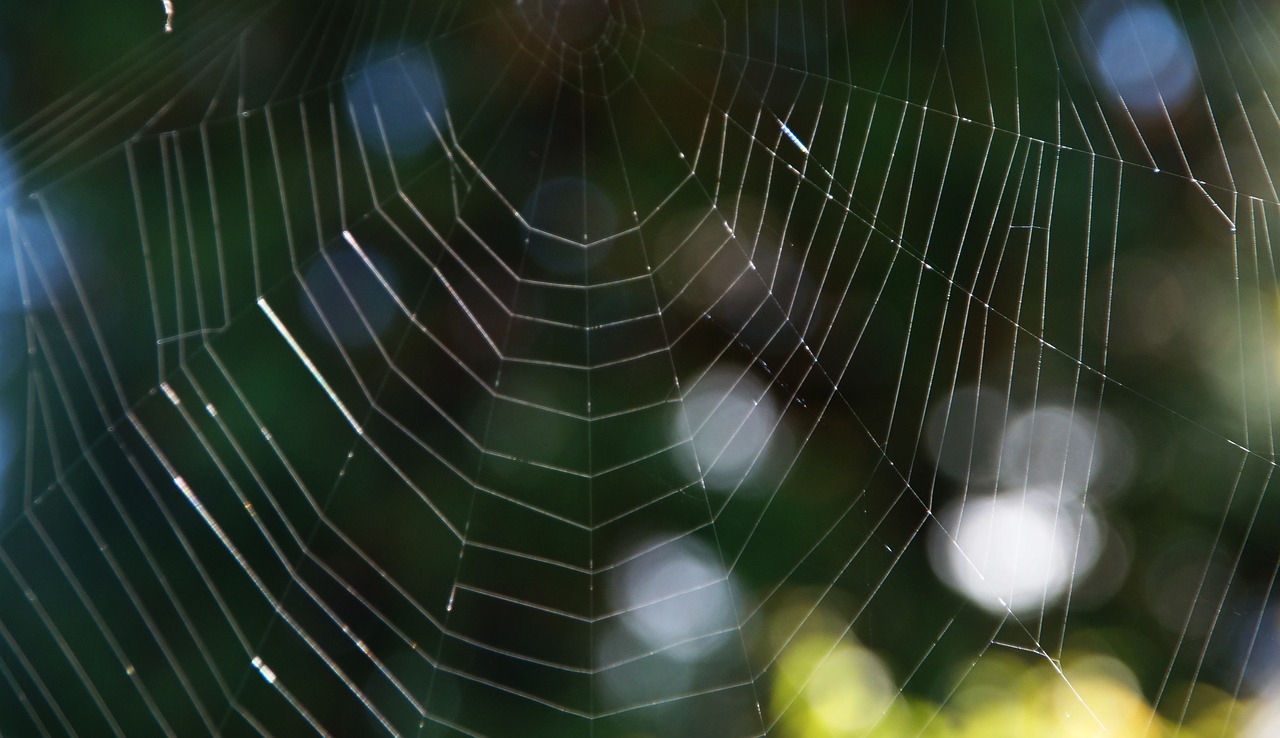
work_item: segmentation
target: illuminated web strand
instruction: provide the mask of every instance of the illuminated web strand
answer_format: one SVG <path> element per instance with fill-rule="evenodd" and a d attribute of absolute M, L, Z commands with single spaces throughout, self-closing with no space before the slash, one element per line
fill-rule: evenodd
<path fill-rule="evenodd" d="M 1173 438 L 1188 425 L 1197 451 L 1226 451 L 1241 464 L 1219 512 L 1270 499 L 1273 388 L 1249 384 L 1272 340 L 1274 182 L 1263 147 L 1280 124 L 1268 86 L 1276 29 L 1254 2 L 1231 18 L 1169 6 L 1181 25 L 1198 24 L 1197 59 L 1218 64 L 1181 118 L 1163 89 L 1155 114 L 1093 82 L 1102 34 L 1077 32 L 1089 13 L 1038 3 L 1004 9 L 961 0 L 935 21 L 889 11 L 884 41 L 850 52 L 840 38 L 862 40 L 843 6 L 827 2 L 793 34 L 798 9 L 766 2 L 751 29 L 738 29 L 732 3 L 704 4 L 695 54 L 685 57 L 676 29 L 603 16 L 604 39 L 566 39 L 574 20 L 519 3 L 508 13 L 472 15 L 467 4 L 419 3 L 394 14 L 375 1 L 346 18 L 318 5 L 305 32 L 318 45 L 282 55 L 276 72 L 247 55 L 272 26 L 250 14 L 185 26 L 208 77 L 175 76 L 141 52 L 107 80 L 165 90 L 159 107 L 89 168 L 129 181 L 103 211 L 134 212 L 138 232 L 82 253 L 59 196 L 88 182 L 79 171 L 42 190 L 39 216 L 5 203 L 28 343 L 23 508 L 0 553 L 29 598 L 49 584 L 23 558 L 23 525 L 57 520 L 63 483 L 92 469 L 97 497 L 145 516 L 180 544 L 138 548 L 151 567 L 194 566 L 211 592 L 228 576 L 181 536 L 188 519 L 222 545 L 261 590 L 275 556 L 286 572 L 270 584 L 279 639 L 320 654 L 317 625 L 341 633 L 324 664 L 351 679 L 324 693 L 239 632 L 255 619 L 217 596 L 220 615 L 182 610 L 182 628 L 196 633 L 223 616 L 241 643 L 235 670 L 284 698 L 270 709 L 210 692 L 261 734 L 295 714 L 319 734 L 342 732 L 333 715 L 404 735 L 433 722 L 472 736 L 494 731 L 487 709 L 450 714 L 451 689 L 487 708 L 485 693 L 551 720 L 573 715 L 583 731 L 613 730 L 605 721 L 685 710 L 738 689 L 751 693 L 761 730 L 791 730 L 813 716 L 806 691 L 854 638 L 883 637 L 875 610 L 913 580 L 900 561 L 931 539 L 979 581 L 997 579 L 961 533 L 998 487 L 1031 479 L 1031 457 L 997 456 L 993 481 L 978 471 L 972 448 L 963 478 L 949 478 L 928 447 L 934 419 L 946 445 L 974 438 L 982 424 L 957 398 L 968 385 L 995 387 L 999 431 L 1048 411 L 1137 407 Z M 1220 423 L 1155 392 L 1111 354 L 1132 340 L 1119 326 L 1135 295 L 1117 276 L 1152 225 L 1142 203 L 1152 186 L 1189 191 L 1214 246 L 1227 219 L 1234 273 L 1226 283 L 1242 393 Z M 930 613 L 892 672 L 895 700 L 946 672 L 937 720 L 992 650 L 1032 654 L 1083 704 L 1059 657 L 1081 621 L 1072 600 L 1085 581 L 1081 528 L 1061 609 L 1048 593 L 995 593 L 994 632 L 954 626 L 970 613 Z M 156 629 L 131 592 L 157 589 L 141 566 L 112 591 L 82 561 L 114 561 L 49 526 L 40 540 L 90 605 L 80 613 L 28 607 L 22 614 L 57 640 L 78 613 L 99 639 L 124 618 Z M 35 121 L 11 141 L 39 165 L 45 152 L 92 142 L 143 95 L 92 84 L 65 113 Z M 1191 598 L 1215 615 L 1199 650 L 1191 616 L 1174 626 L 1162 683 L 1214 684 L 1205 665 L 1235 603 L 1205 569 Z M 26 651 L 7 644 L 0 670 L 31 716 L 79 733 L 78 711 L 59 712 L 46 655 Z M 600 203 L 568 202 L 569 226 L 539 224 L 523 198 L 565 174 L 604 186 L 617 223 L 590 234 Z M 651 642 L 625 624 L 720 589 L 731 592 L 725 622 Z M 670 589 L 618 600 L 618 583 L 659 555 L 698 544 L 719 568 L 702 583 L 647 570 Z M 347 425 L 340 449 L 302 443 L 345 426 L 308 408 L 274 407 L 263 372 L 284 387 L 318 385 Z M 190 515 L 174 517 L 110 475 L 116 466 L 143 470 L 156 456 Z M 116 678 L 57 642 L 108 730 L 131 732 L 104 688 Z M 246 531 L 213 488 L 264 496 L 280 519 Z M 368 128 L 353 88 L 382 59 L 394 94 L 375 100 Z M 586 267 L 563 272 L 539 263 L 536 240 L 512 246 L 511 231 L 576 252 Z M 1266 548 L 1223 527 L 1212 543 L 1230 547 L 1229 576 L 1249 579 L 1246 555 Z M 172 700 L 205 698 L 185 682 L 137 709 L 166 727 Z M 737 671 L 683 658 L 723 639 L 741 652 Z M 238 354 L 263 343 L 259 311 L 290 350 L 283 360 Z M 320 325 L 286 325 L 276 310 L 292 297 L 318 310 Z M 776 691 L 792 653 L 814 650 L 793 696 Z M 520 640 L 545 622 L 586 631 L 545 645 Z M 182 433 L 159 433 L 150 413 L 167 400 L 182 415 Z M 717 423 L 741 401 L 778 412 L 762 430 L 746 415 Z M 408 126 L 434 147 L 411 154 L 396 150 L 397 126 Z M 204 645 L 165 674 L 219 668 Z M 672 664 L 647 694 L 626 691 L 649 664 Z M 110 255 L 110 289 L 88 278 L 89 253 Z M 339 234 L 360 261 L 347 275 L 327 251 Z M 314 266 L 327 265 L 343 289 L 326 295 L 308 283 Z M 736 481 L 715 480 L 756 429 L 766 441 L 735 462 Z M 448 104 L 440 111 L 414 63 L 430 63 Z M 1067 467 L 1058 476 L 1049 542 L 1057 542 Z M 195 139 L 183 116 L 190 98 L 208 104 Z M 449 68 L 472 45 L 487 57 L 456 77 Z M 834 613 L 842 620 L 819 648 L 808 637 Z M 336 331 L 340 313 L 351 313 L 365 343 Z M 709 378 L 725 381 L 702 411 L 697 390 Z M 316 621 L 290 621 L 284 603 L 303 604 Z M 803 600 L 795 623 L 774 623 L 793 598 Z M 318 566 L 332 581 L 312 587 L 302 566 Z M 374 643 L 397 643 L 403 659 L 384 660 Z M 155 362 L 133 356 L 139 326 Z M 151 454 L 116 431 L 129 420 Z M 271 546 L 276 524 L 300 552 Z M 342 47 L 331 72 L 315 48 Z M 406 262 L 419 281 L 402 287 L 395 269 Z M 53 233 L 55 259 L 43 252 L 42 222 Z M 1207 134 L 1205 147 L 1185 135 L 1185 120 Z M 106 300 L 136 287 L 140 305 Z M 394 305 L 390 323 L 378 324 L 378 302 Z M 133 363 L 156 375 L 136 388 Z M 746 48 L 727 42 L 736 30 L 750 31 Z M 1249 532 L 1259 509 L 1240 507 Z M 350 380 L 358 400 L 337 393 Z"/>
<path fill-rule="evenodd" d="M 264 297 L 258 299 L 257 304 L 308 371 L 358 435 L 363 435 L 363 431 L 360 425 L 299 344 L 268 303 Z"/>

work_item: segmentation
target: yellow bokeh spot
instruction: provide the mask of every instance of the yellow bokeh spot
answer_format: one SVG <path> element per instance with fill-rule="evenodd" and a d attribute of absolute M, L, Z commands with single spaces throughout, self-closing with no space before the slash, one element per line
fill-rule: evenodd
<path fill-rule="evenodd" d="M 956 677 L 957 684 L 942 704 L 905 695 L 883 660 L 847 633 L 846 625 L 829 613 L 808 610 L 803 618 L 781 618 L 787 625 L 775 633 L 780 650 L 770 693 L 770 706 L 780 735 L 808 738 L 1019 738 L 1241 738 L 1240 725 L 1251 714 L 1246 703 L 1203 684 L 1196 687 L 1184 715 L 1178 715 L 1176 722 L 1157 712 L 1142 694 L 1134 674 L 1118 659 L 1093 653 L 1067 653 L 1060 662 L 1032 654 L 994 649 L 985 652 L 968 670 Z M 1166 695 L 1166 705 L 1181 707 L 1183 700 Z"/>
<path fill-rule="evenodd" d="M 806 628 L 789 641 L 782 653 L 772 697 L 773 708 L 784 715 L 782 723 L 785 734 L 818 738 L 839 738 L 873 735 L 890 735 L 882 731 L 896 717 L 891 709 L 898 691 L 891 675 L 879 657 L 852 638 L 824 627 Z"/>

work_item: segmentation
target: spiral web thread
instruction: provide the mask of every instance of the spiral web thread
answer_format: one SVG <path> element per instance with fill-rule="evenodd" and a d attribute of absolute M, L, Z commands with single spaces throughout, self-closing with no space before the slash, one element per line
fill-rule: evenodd
<path fill-rule="evenodd" d="M 1249 660 L 1213 672 L 1208 666 L 1238 588 L 1266 585 L 1276 566 L 1263 537 L 1274 465 L 1274 255 L 1277 34 L 1270 4 L 1183 1 L 1166 7 L 1194 50 L 1195 85 L 1175 102 L 1158 68 L 1127 98 L 1115 72 L 1096 63 L 1108 41 L 1084 4 L 951 2 L 871 8 L 832 2 L 576 3 L 330 3 L 260 6 L 231 0 L 185 5 L 176 31 L 138 49 L 5 140 L 24 177 L 5 205 L 11 266 L 5 328 L 21 367 L 8 379 L 9 460 L 0 554 L 0 728 L 18 735 L 383 734 L 767 734 L 780 732 L 807 682 L 785 687 L 780 664 L 795 640 L 820 630 L 823 660 L 855 636 L 891 663 L 892 697 L 937 692 L 939 711 L 984 658 L 1011 651 L 1059 666 L 1079 623 L 1092 492 L 1064 494 L 1079 448 L 1058 451 L 1057 508 L 1072 556 L 1063 593 L 1000 600 L 993 614 L 941 589 L 924 591 L 926 537 L 961 550 L 959 531 L 991 480 L 946 477 L 937 454 L 981 455 L 974 429 L 1057 407 L 1096 431 L 1109 415 L 1168 436 L 1134 444 L 1178 475 L 1195 475 L 1219 525 L 1151 700 L 1179 723 L 1202 685 L 1241 695 Z M 1232 401 L 1217 405 L 1171 391 L 1177 370 L 1119 361 L 1116 311 L 1143 288 L 1118 277 L 1128 255 L 1184 230 L 1212 260 L 1200 277 L 1222 300 Z M 1005 452 L 995 477 L 1030 483 L 1032 460 Z M 1112 732 L 1080 691 L 1079 719 L 1101 736 Z M 1266 607 L 1244 615 L 1233 633 L 1261 633 Z M 994 412 L 952 400 L 982 386 Z M 1155 5 L 1117 2 L 1133 19 Z"/>

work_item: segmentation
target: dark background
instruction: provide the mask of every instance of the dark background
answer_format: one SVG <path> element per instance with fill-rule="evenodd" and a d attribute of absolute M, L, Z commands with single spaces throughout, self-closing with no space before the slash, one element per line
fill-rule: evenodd
<path fill-rule="evenodd" d="M 1271 591 L 1280 537 L 1272 478 L 1277 306 L 1271 236 L 1277 204 L 1268 166 L 1276 140 L 1273 9 L 1269 3 L 1169 4 L 1197 56 L 1197 93 L 1158 115 L 1128 110 L 1090 66 L 1085 4 L 719 3 L 614 3 L 605 14 L 551 3 L 178 2 L 177 32 L 165 36 L 159 2 L 0 5 L 0 119 L 14 172 L 7 249 L 15 255 L 5 300 L 9 461 L 0 542 L 0 729 L 16 734 L 303 733 L 362 735 L 378 729 L 370 704 L 400 733 L 861 735 L 823 717 L 824 697 L 880 714 L 881 735 L 1049 734 L 1063 714 L 1056 666 L 1105 656 L 1129 670 L 1079 694 L 1115 735 L 1141 735 L 1146 723 L 1102 708 L 1120 700 L 1161 729 L 1238 734 L 1275 666 Z M 993 490 L 938 473 L 924 437 L 934 403 L 981 378 L 1007 409 L 1073 405 L 1119 427 L 1125 464 L 1088 504 L 1105 524 L 1106 548 L 1065 602 L 1014 617 L 995 616 L 940 581 L 926 555 L 941 509 Z M 619 698 L 598 647 L 616 620 L 607 593 L 639 540 L 697 541 L 733 570 L 732 645 L 697 667 L 639 653 Z M 610 415 L 674 397 L 723 364 L 768 387 L 792 441 L 729 497 L 699 487 L 664 440 L 665 415 Z M 446 93 L 440 139 L 420 153 L 391 156 L 354 133 L 351 82 L 382 58 L 426 49 Z M 381 258 L 420 325 L 394 311 L 366 275 L 360 314 L 396 314 L 377 342 L 339 348 L 310 315 L 354 325 L 349 295 L 305 278 L 317 263 L 359 279 L 343 230 Z M 586 174 L 615 208 L 610 221 L 528 204 L 544 184 Z M 265 317 L 264 298 L 362 425 L 357 435 Z M 700 282 L 705 266 L 742 271 L 745 248 L 757 271 L 732 300 Z M 607 255 L 562 270 L 580 230 L 613 237 Z M 852 654 L 874 654 L 900 701 L 876 703 L 872 666 L 834 668 Z M 249 661 L 261 654 L 290 692 L 271 688 Z M 733 238 L 717 223 L 691 225 L 690 212 L 732 221 Z M 660 360 L 608 363 L 654 349 Z M 567 202 L 595 196 L 571 183 Z"/>

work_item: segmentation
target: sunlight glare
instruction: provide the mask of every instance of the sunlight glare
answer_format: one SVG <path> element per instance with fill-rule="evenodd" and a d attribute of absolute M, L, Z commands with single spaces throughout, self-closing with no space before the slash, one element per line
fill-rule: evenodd
<path fill-rule="evenodd" d="M 1057 491 L 1033 488 L 1021 493 L 1007 493 L 955 502 L 940 515 L 941 528 L 932 530 L 929 549 L 930 561 L 939 578 L 978 605 L 994 613 L 1033 614 L 1058 600 L 1075 580 L 1086 575 L 1097 560 L 1102 539 L 1097 521 L 1076 502 L 1059 506 Z"/>
<path fill-rule="evenodd" d="M 766 385 L 750 371 L 733 367 L 721 367 L 707 372 L 689 391 L 684 401 L 677 406 L 671 417 L 670 434 L 675 441 L 692 440 L 688 451 L 678 457 L 686 473 L 693 475 L 700 473 L 707 488 L 712 491 L 730 493 L 766 462 L 771 453 L 785 443 L 786 430 L 780 423 L 780 413 Z"/>

